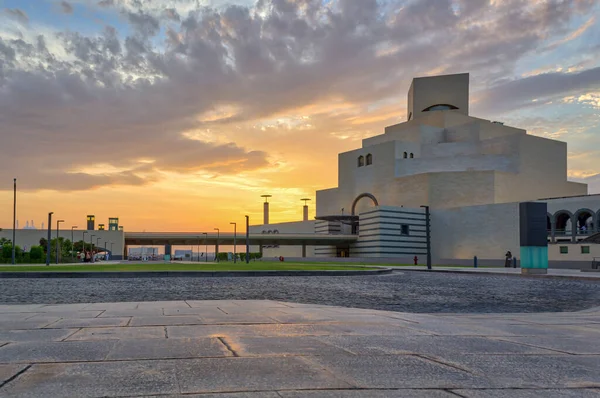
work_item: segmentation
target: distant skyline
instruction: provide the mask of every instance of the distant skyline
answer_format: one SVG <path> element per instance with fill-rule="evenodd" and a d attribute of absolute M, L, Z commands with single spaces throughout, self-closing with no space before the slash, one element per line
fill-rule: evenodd
<path fill-rule="evenodd" d="M 566 141 L 569 146 L 569 179 L 590 183 L 590 193 L 600 193 L 600 43 L 600 2 L 592 0 L 483 1 L 455 0 L 243 0 L 235 1 L 203 0 L 0 0 L 0 209 L 0 228 L 12 227 L 12 178 L 19 178 L 18 218 L 22 227 L 32 219 L 39 228 L 51 210 L 69 225 L 85 226 L 85 215 L 94 213 L 97 225 L 117 216 L 126 230 L 211 231 L 216 227 L 228 232 L 232 220 L 242 225 L 248 213 L 253 224 L 262 223 L 262 194 L 272 194 L 271 222 L 301 220 L 303 197 L 312 198 L 310 216 L 314 216 L 315 190 L 337 186 L 337 153 L 360 147 L 360 139 L 384 133 L 384 126 L 406 121 L 406 93 L 412 77 L 463 72 L 471 73 L 471 115 L 526 129 L 531 134 Z"/>

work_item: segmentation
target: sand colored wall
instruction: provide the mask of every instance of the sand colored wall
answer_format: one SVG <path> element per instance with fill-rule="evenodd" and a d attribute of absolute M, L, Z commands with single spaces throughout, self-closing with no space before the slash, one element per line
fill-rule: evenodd
<path fill-rule="evenodd" d="M 474 206 L 449 209 L 431 208 L 432 236 L 432 255 L 434 259 L 473 259 L 474 255 L 481 259 L 502 259 L 508 249 L 517 257 L 520 250 L 519 239 L 519 203 L 514 203 Z"/>
<path fill-rule="evenodd" d="M 420 117 L 424 114 L 423 110 L 433 105 L 440 104 L 448 104 L 453 105 L 459 108 L 456 112 L 468 115 L 469 111 L 469 74 L 460 74 L 426 77 L 428 78 L 417 78 L 413 79 L 408 95 L 407 102 L 408 102 L 407 117 L 412 113 L 412 117 L 416 119 Z"/>
<path fill-rule="evenodd" d="M 575 244 L 564 244 L 558 243 L 549 245 L 548 250 L 549 261 L 579 261 L 591 263 L 594 257 L 598 258 L 600 261 L 600 244 L 587 243 Z M 566 254 L 560 253 L 560 247 L 568 247 L 568 253 Z M 582 246 L 590 247 L 589 248 L 590 253 L 582 253 Z"/>

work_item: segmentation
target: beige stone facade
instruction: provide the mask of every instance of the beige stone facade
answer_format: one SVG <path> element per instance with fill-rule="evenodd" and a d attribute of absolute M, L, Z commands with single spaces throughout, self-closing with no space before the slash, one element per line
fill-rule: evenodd
<path fill-rule="evenodd" d="M 583 195 L 587 194 L 587 185 L 567 181 L 567 143 L 529 135 L 524 130 L 470 116 L 468 112 L 468 74 L 414 79 L 409 94 L 409 121 L 385 128 L 385 134 L 363 140 L 362 148 L 339 154 L 339 176 L 337 188 L 317 191 L 317 216 L 338 214 L 342 208 L 349 209 L 354 199 L 363 192 L 369 192 L 377 198 L 380 205 L 414 207 L 428 205 L 434 208 L 445 208 L 526 201 L 549 197 Z M 364 206 L 356 210 L 365 210 Z"/>

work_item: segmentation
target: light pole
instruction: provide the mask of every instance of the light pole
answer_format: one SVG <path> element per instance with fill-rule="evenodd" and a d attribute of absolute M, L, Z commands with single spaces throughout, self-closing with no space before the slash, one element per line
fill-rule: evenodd
<path fill-rule="evenodd" d="M 234 263 L 236 263 L 236 233 L 237 223 L 235 222 L 231 222 L 229 223 L 234 225 Z"/>
<path fill-rule="evenodd" d="M 104 249 L 105 255 L 104 259 L 106 262 L 107 258 L 106 255 L 108 250 L 107 247 L 107 243 L 105 240 L 104 245 Z"/>
<path fill-rule="evenodd" d="M 207 235 L 208 235 L 207 233 L 203 233 L 204 236 L 205 234 L 205 262 L 207 262 L 207 246 L 208 248 L 207 239 Z"/>
<path fill-rule="evenodd" d="M 93 238 L 96 236 L 92 234 L 90 236 L 90 262 L 94 263 L 94 249 Z"/>
<path fill-rule="evenodd" d="M 48 229 L 47 246 L 46 265 L 48 266 L 50 265 L 51 245 L 51 236 L 52 216 L 53 212 L 49 212 L 48 215 Z"/>
<path fill-rule="evenodd" d="M 15 177 L 14 179 L 14 188 L 13 209 L 13 221 L 12 242 L 12 264 L 15 265 L 16 263 L 16 241 L 15 243 L 16 237 L 16 183 L 17 179 Z"/>
<path fill-rule="evenodd" d="M 426 238 L 427 260 L 427 269 L 430 270 L 432 269 L 431 258 L 431 250 L 430 223 L 430 210 L 429 206 L 425 205 L 423 205 L 419 206 L 425 209 L 426 227 Z"/>
<path fill-rule="evenodd" d="M 111 247 L 110 251 L 110 255 L 112 258 L 113 246 L 113 242 L 110 242 Z"/>
<path fill-rule="evenodd" d="M 101 237 L 97 237 L 96 242 L 96 247 L 99 248 L 99 242 L 101 239 Z"/>
<path fill-rule="evenodd" d="M 72 246 L 71 255 L 71 259 L 73 262 L 74 258 L 74 229 L 79 228 L 76 226 L 72 226 L 71 229 L 71 242 Z"/>
<path fill-rule="evenodd" d="M 246 220 L 246 254 L 245 258 L 247 265 L 249 262 L 249 216 L 247 215 L 245 216 Z"/>
<path fill-rule="evenodd" d="M 85 262 L 86 247 L 85 249 L 85 234 L 87 234 L 90 232 L 86 230 L 84 230 L 82 236 L 82 248 L 83 258 Z"/>
<path fill-rule="evenodd" d="M 218 257 L 219 251 L 219 244 L 220 230 L 219 228 L 215 228 L 213 229 L 217 231 L 217 238 L 215 250 L 216 251 L 215 256 L 216 261 L 219 262 L 219 255 Z"/>
<path fill-rule="evenodd" d="M 64 222 L 64 220 L 57 220 L 57 226 L 56 231 L 57 237 L 56 260 L 56 264 L 59 264 L 60 243 L 59 240 L 59 227 L 60 223 Z"/>
<path fill-rule="evenodd" d="M 200 245 L 200 236 L 198 236 L 197 253 L 198 262 L 200 262 L 200 247 L 199 249 Z"/>

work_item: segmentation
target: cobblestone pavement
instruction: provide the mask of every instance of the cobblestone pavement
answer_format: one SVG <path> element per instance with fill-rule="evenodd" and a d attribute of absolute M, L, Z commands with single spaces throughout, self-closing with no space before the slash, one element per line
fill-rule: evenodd
<path fill-rule="evenodd" d="M 192 300 L 269 300 L 405 312 L 428 313 L 494 313 L 575 311 L 600 305 L 600 283 L 595 281 L 554 278 L 521 277 L 486 274 L 475 275 L 462 273 L 398 271 L 388 275 L 369 276 L 277 277 L 161 278 L 37 279 L 0 279 L 0 303 L 9 304 L 68 304 L 81 303 Z"/>
<path fill-rule="evenodd" d="M 321 397 L 594 397 L 600 396 L 600 307 L 578 312 L 514 314 L 417 314 L 260 300 L 187 301 L 40 305 L 0 305 L 0 397 L 48 397 L 185 396 L 198 393 L 202 397 L 242 398 Z"/>

